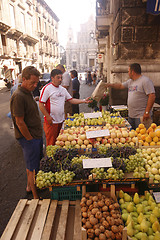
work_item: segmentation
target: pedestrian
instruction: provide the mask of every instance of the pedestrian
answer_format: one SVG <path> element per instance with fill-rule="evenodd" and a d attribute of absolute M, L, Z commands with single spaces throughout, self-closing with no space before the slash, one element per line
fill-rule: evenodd
<path fill-rule="evenodd" d="M 82 84 L 82 74 L 80 74 L 79 79 L 79 83 Z"/>
<path fill-rule="evenodd" d="M 66 88 L 68 92 L 72 97 L 73 95 L 72 81 L 70 75 L 66 70 L 65 72 L 65 68 L 62 64 L 58 64 L 56 67 L 56 69 L 59 69 L 63 74 L 62 78 L 62 82 L 61 85 L 65 88 Z M 72 115 L 72 104 L 68 102 L 66 102 L 65 105 L 65 117 L 66 119 L 68 114 L 71 115 Z"/>
<path fill-rule="evenodd" d="M 128 72 L 130 79 L 125 82 L 121 83 L 112 83 L 114 84 L 108 83 L 107 82 L 106 87 L 111 87 L 115 88 L 120 89 L 128 88 L 128 116 L 129 116 L 128 120 L 131 125 L 133 129 L 136 129 L 141 122 L 141 118 L 144 122 L 151 120 L 152 110 L 153 105 L 155 101 L 155 91 L 153 83 L 149 78 L 141 74 L 141 67 L 138 63 L 134 63 L 129 66 Z"/>
<path fill-rule="evenodd" d="M 88 71 L 87 76 L 87 81 L 89 86 L 93 85 L 92 84 L 92 80 L 93 82 L 92 78 L 91 71 Z"/>
<path fill-rule="evenodd" d="M 92 76 L 93 81 L 93 85 L 97 84 L 96 83 L 97 76 L 95 71 Z"/>
<path fill-rule="evenodd" d="M 85 71 L 85 83 L 88 84 L 87 79 L 87 71 Z"/>
<path fill-rule="evenodd" d="M 58 69 L 53 69 L 51 72 L 51 76 L 52 82 L 44 86 L 42 89 L 39 102 L 39 106 L 44 116 L 44 130 L 46 138 L 46 145 L 54 145 L 61 129 L 63 123 L 65 119 L 64 107 L 65 101 L 69 101 L 72 104 L 88 103 L 89 102 L 88 98 L 81 100 L 83 99 L 78 99 L 72 98 L 72 97 L 65 88 L 61 86 L 62 79 L 62 75 L 63 73 Z"/>
<path fill-rule="evenodd" d="M 39 166 L 40 160 L 43 156 L 43 146 L 42 131 L 42 127 L 38 109 L 37 105 L 33 97 L 32 92 L 36 87 L 39 81 L 40 72 L 34 67 L 32 66 L 28 66 L 22 70 L 22 84 L 18 88 L 13 94 L 11 98 L 10 105 L 12 118 L 14 124 L 15 136 L 22 148 L 25 161 L 26 165 L 27 179 L 27 185 L 26 189 L 27 193 L 31 191 L 33 195 L 34 199 L 38 199 L 38 195 L 34 181 L 35 172 L 39 171 Z"/>
<path fill-rule="evenodd" d="M 80 89 L 80 83 L 78 79 L 78 74 L 76 70 L 73 70 L 70 72 L 72 80 L 73 92 L 73 98 L 79 99 L 80 97 L 79 91 Z M 74 115 L 76 113 L 80 114 L 79 113 L 79 105 L 77 104 L 73 104 L 72 107 L 72 115 Z"/>

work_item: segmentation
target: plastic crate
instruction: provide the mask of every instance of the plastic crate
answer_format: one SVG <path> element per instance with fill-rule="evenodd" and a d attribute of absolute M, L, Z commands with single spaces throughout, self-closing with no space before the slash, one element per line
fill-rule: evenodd
<path fill-rule="evenodd" d="M 80 185 L 80 191 L 77 191 L 77 186 L 65 186 L 61 187 L 52 187 L 52 189 L 50 193 L 51 193 L 51 199 L 54 200 L 62 201 L 63 200 L 68 200 L 72 201 L 77 200 L 82 198 L 82 188 Z"/>

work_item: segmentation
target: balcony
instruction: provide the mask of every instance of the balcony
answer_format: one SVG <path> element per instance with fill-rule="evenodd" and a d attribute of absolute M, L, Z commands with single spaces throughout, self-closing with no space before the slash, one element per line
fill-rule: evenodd
<path fill-rule="evenodd" d="M 24 33 L 19 30 L 14 28 L 10 28 L 7 33 L 7 35 L 11 35 L 12 38 L 17 39 L 23 35 L 23 34 Z"/>
<path fill-rule="evenodd" d="M 109 29 L 110 26 L 112 21 L 113 15 L 111 14 L 110 5 L 110 0 L 97 0 L 96 5 L 96 26 L 98 30 L 104 30 Z"/>
<path fill-rule="evenodd" d="M 40 40 L 30 35 L 26 34 L 25 34 L 21 37 L 23 37 L 23 39 L 33 43 L 34 44 L 38 43 L 39 41 Z"/>
<path fill-rule="evenodd" d="M 10 26 L 1 21 L 0 22 L 0 30 L 2 33 L 6 33 L 10 28 Z"/>

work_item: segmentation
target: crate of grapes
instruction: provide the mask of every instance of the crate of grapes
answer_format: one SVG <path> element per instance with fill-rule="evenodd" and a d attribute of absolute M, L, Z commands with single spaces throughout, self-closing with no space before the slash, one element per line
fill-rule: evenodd
<path fill-rule="evenodd" d="M 82 195 L 82 186 L 77 185 L 75 186 L 67 186 L 57 187 L 53 187 L 49 188 L 51 194 L 51 198 L 52 200 L 56 200 L 60 201 L 67 200 L 73 201 L 81 199 Z"/>

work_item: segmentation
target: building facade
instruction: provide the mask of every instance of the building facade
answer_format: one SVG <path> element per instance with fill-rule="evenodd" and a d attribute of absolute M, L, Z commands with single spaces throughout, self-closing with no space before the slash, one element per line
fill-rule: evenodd
<path fill-rule="evenodd" d="M 155 86 L 160 85 L 159 79 L 160 71 L 160 15 L 152 15 L 147 13 L 147 0 L 96 0 L 96 35 L 98 42 L 98 52 L 103 55 L 103 56 L 99 62 L 99 71 L 108 82 L 122 82 L 128 79 L 128 65 L 134 62 L 137 62 L 141 64 L 143 74 L 149 76 L 153 81 Z"/>
<path fill-rule="evenodd" d="M 16 73 L 20 73 L 24 67 L 29 65 L 33 65 L 38 68 L 42 72 L 47 72 L 51 70 L 55 65 L 59 63 L 59 53 L 58 30 L 58 24 L 59 20 L 58 18 L 45 2 L 44 0 L 1 0 L 0 3 L 0 79 L 4 78 L 4 66 L 6 66 L 10 69 L 13 69 L 13 78 L 15 78 Z"/>
<path fill-rule="evenodd" d="M 77 42 L 74 41 L 73 29 L 72 31 L 71 27 L 68 32 L 68 39 L 66 47 L 66 66 L 68 70 L 69 71 L 73 69 L 75 69 L 79 72 L 84 72 L 88 70 L 93 71 L 97 70 L 97 41 L 94 34 L 95 30 L 95 20 L 93 16 L 90 16 L 89 20 L 85 23 L 80 25 L 80 30 L 77 34 Z"/>

